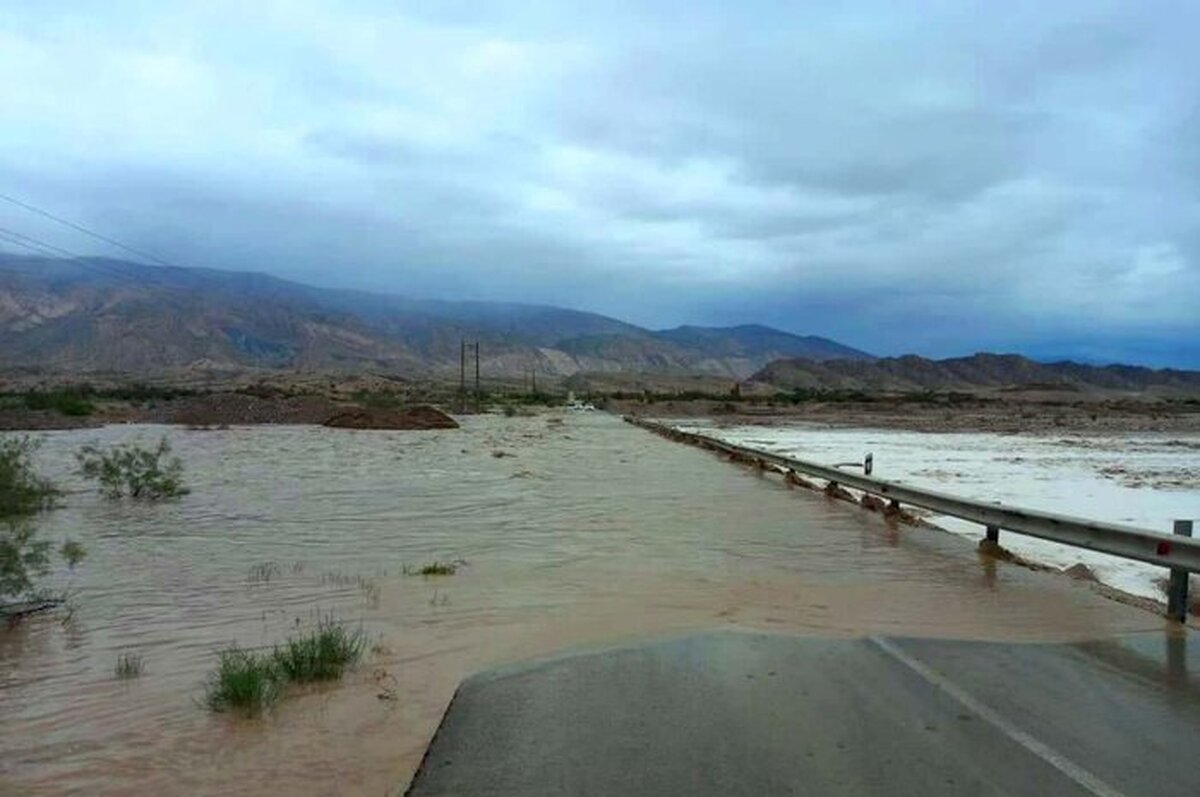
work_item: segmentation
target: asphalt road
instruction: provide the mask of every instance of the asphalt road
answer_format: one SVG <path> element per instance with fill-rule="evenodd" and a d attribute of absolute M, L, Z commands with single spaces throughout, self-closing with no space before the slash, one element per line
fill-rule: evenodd
<path fill-rule="evenodd" d="M 716 632 L 634 647 L 586 653 L 475 676 L 461 685 L 409 791 L 419 797 L 438 795 L 723 795 L 1005 795 L 1197 797 L 1200 789 L 1200 643 L 1153 633 L 1074 645 L 1006 644 L 908 639 L 836 640 L 734 632 Z"/>

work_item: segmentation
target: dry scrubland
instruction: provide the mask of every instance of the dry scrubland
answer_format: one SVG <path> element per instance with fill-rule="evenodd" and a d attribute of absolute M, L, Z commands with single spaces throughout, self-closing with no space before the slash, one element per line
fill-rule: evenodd
<path fill-rule="evenodd" d="M 255 424 L 330 424 L 362 428 L 434 428 L 446 422 L 429 414 L 405 418 L 403 411 L 428 404 L 450 411 L 503 410 L 512 414 L 527 406 L 562 404 L 571 393 L 613 413 L 666 417 L 711 417 L 724 424 L 769 423 L 781 420 L 933 432 L 1059 433 L 1200 432 L 1200 397 L 1107 391 L 1054 390 L 1045 387 L 988 389 L 966 392 L 867 393 L 855 390 L 784 390 L 760 383 L 735 384 L 715 377 L 612 376 L 576 377 L 530 392 L 528 384 L 486 381 L 478 397 L 469 383 L 465 402 L 456 383 L 383 377 L 270 372 L 235 375 L 174 375 L 149 383 L 102 377 L 92 381 L 16 378 L 0 381 L 0 430 L 88 428 L 114 423 L 153 423 L 203 427 Z"/>

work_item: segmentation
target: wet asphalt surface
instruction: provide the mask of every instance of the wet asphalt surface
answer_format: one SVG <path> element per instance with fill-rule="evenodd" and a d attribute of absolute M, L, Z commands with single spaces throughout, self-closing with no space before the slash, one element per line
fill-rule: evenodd
<path fill-rule="evenodd" d="M 583 653 L 477 675 L 461 685 L 410 789 L 411 795 L 1055 795 L 1152 795 L 1166 797 L 1200 795 L 1200 645 L 1195 638 L 1155 632 L 1074 644 L 1018 644 L 895 638 L 837 639 L 736 632 L 713 632 L 631 647 Z"/>

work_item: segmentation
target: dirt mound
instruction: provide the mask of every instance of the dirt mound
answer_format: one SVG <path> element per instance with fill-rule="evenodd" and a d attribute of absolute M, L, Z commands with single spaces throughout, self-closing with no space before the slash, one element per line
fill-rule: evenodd
<path fill-rule="evenodd" d="M 447 414 L 431 406 L 418 406 L 405 409 L 379 408 L 366 408 L 350 410 L 335 415 L 327 419 L 323 424 L 328 427 L 358 429 L 415 430 L 446 429 L 459 428 L 459 424 Z"/>
<path fill-rule="evenodd" d="M 164 422 L 196 427 L 205 426 L 261 424 L 311 424 L 320 423 L 339 410 L 339 406 L 328 399 L 317 396 L 299 396 L 267 398 L 241 393 L 218 393 L 182 399 L 167 403 L 157 410 L 151 409 L 139 411 L 135 419 L 145 422 Z"/>

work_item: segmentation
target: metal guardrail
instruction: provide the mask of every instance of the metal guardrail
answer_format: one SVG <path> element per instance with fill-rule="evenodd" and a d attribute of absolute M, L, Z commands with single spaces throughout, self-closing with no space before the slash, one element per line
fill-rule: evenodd
<path fill-rule="evenodd" d="M 1190 538 L 1190 523 L 1186 523 L 1186 531 L 1177 523 L 1175 536 L 1135 527 L 974 500 L 845 471 L 832 467 L 731 444 L 713 437 L 680 430 L 665 424 L 627 416 L 628 422 L 680 442 L 686 442 L 744 460 L 804 474 L 890 500 L 895 508 L 904 503 L 985 526 L 989 539 L 996 540 L 1000 529 L 1161 566 L 1180 574 L 1200 572 L 1200 540 Z M 1181 596 L 1172 593 L 1170 603 L 1177 614 L 1186 610 L 1186 591 Z M 1187 578 L 1173 577 L 1172 583 L 1181 582 L 1185 591 Z"/>

